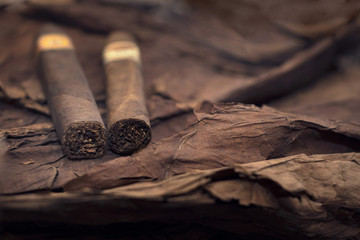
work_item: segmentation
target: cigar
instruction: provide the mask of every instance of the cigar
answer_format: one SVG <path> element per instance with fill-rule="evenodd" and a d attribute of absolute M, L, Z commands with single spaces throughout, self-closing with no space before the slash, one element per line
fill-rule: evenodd
<path fill-rule="evenodd" d="M 74 48 L 70 38 L 56 26 L 50 25 L 46 25 L 41 30 L 37 38 L 37 60 L 39 76 L 42 82 L 49 106 L 52 119 L 55 125 L 56 131 L 61 142 L 65 154 L 70 158 L 75 159 L 94 158 L 98 157 L 104 153 L 106 142 L 106 130 L 86 78 L 75 55 Z"/>
<path fill-rule="evenodd" d="M 114 32 L 109 37 L 103 52 L 103 59 L 107 78 L 106 82 L 107 96 L 107 115 L 108 143 L 111 150 L 116 153 L 125 155 L 130 154 L 147 145 L 151 139 L 151 132 L 150 123 L 146 106 L 143 85 L 143 79 L 141 73 L 140 51 L 132 36 L 123 32 Z"/>

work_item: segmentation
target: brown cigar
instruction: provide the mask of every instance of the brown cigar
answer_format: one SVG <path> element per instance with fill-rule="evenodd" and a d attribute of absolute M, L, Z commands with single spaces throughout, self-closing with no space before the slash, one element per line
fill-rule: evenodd
<path fill-rule="evenodd" d="M 103 58 L 107 79 L 107 117 L 108 141 L 110 149 L 116 153 L 123 154 L 130 154 L 139 149 L 147 145 L 151 139 L 151 132 L 150 123 L 146 107 L 141 70 L 140 56 L 139 49 L 131 35 L 121 32 L 115 32 L 110 35 L 103 52 Z"/>
<path fill-rule="evenodd" d="M 70 38 L 58 28 L 51 25 L 47 25 L 41 29 L 40 33 L 37 39 L 37 60 L 40 79 L 41 79 L 50 109 L 52 119 L 55 125 L 56 131 L 62 144 L 64 151 L 69 158 L 77 159 L 90 158 L 96 158 L 104 153 L 106 142 L 106 131 L 101 117 L 86 78 L 75 55 L 73 45 Z"/>

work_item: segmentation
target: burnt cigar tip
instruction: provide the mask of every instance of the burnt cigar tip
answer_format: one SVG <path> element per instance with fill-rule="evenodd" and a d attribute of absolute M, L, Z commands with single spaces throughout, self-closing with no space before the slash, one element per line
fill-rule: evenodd
<path fill-rule="evenodd" d="M 76 122 L 69 125 L 69 127 L 65 130 L 64 135 L 64 142 L 63 144 L 64 150 L 68 157 L 74 159 L 78 159 L 95 158 L 100 156 L 104 153 L 106 142 L 106 131 L 102 123 L 96 122 Z"/>
<path fill-rule="evenodd" d="M 114 152 L 123 155 L 127 155 L 131 154 L 141 148 L 145 147 L 151 140 L 151 130 L 148 124 L 146 124 L 143 120 L 135 119 L 126 119 L 115 122 L 117 123 L 112 124 L 108 132 L 108 141 L 110 149 Z"/>

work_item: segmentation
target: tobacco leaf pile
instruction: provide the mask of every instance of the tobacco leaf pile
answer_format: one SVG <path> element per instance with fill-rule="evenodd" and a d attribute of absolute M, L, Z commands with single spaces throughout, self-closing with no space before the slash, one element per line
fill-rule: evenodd
<path fill-rule="evenodd" d="M 187 1 L 173 0 L 94 0 L 90 1 L 69 1 L 65 4 L 48 4 L 44 1 L 17 1 L 0 7 L 0 204 L 1 238 L 8 239 L 226 239 L 305 239 L 340 239 L 360 237 L 360 166 L 360 6 L 359 1 L 233 0 Z M 35 41 L 38 31 L 46 23 L 56 23 L 72 38 L 77 54 L 103 117 L 105 120 L 105 76 L 102 61 L 102 52 L 108 34 L 117 29 L 134 34 L 140 46 L 147 101 L 152 126 L 153 140 L 147 147 L 130 156 L 119 156 L 108 150 L 104 156 L 89 160 L 70 160 L 64 155 L 49 114 L 47 102 L 37 75 Z"/>

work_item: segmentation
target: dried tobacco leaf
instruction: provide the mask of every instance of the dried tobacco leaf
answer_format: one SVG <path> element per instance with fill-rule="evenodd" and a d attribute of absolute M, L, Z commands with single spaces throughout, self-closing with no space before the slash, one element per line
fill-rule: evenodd
<path fill-rule="evenodd" d="M 303 116 L 283 113 L 267 107 L 260 108 L 241 104 L 210 104 L 206 103 L 194 110 L 198 121 L 183 131 L 170 137 L 152 144 L 142 151 L 129 157 L 115 159 L 104 164 L 97 165 L 83 176 L 66 183 L 65 188 L 69 190 L 85 187 L 98 188 L 107 188 L 117 186 L 127 182 L 131 179 L 161 179 L 199 169 L 209 169 L 249 162 L 258 161 L 303 153 L 309 155 L 323 153 L 334 153 L 358 151 L 360 147 L 360 125 L 347 123 L 317 119 Z"/>
<path fill-rule="evenodd" d="M 356 123 L 360 123 L 360 113 L 359 108 L 360 100 L 359 96 L 360 82 L 358 80 L 360 76 L 359 63 L 360 52 L 359 47 L 356 43 L 358 37 L 357 37 L 346 40 L 342 45 L 346 47 L 336 59 L 335 65 L 336 69 L 323 76 L 317 81 L 305 88 L 303 88 L 294 93 L 269 103 L 270 106 L 285 112 L 301 114 L 321 118 L 331 119 L 341 121 Z"/>
<path fill-rule="evenodd" d="M 318 118 L 329 119 L 357 124 L 360 124 L 360 111 L 358 110 L 360 105 L 360 98 L 349 98 L 349 99 L 329 101 L 330 102 L 307 104 L 306 103 L 298 105 L 294 104 L 293 107 L 284 108 L 288 112 L 305 115 Z"/>
<path fill-rule="evenodd" d="M 354 16 L 358 15 L 360 8 L 359 2 L 355 1 L 342 2 L 340 1 L 295 1 L 297 0 L 289 1 L 269 1 L 265 3 L 258 1 L 255 2 L 251 0 L 252 4 L 261 9 L 260 11 L 271 20 L 271 21 L 293 34 L 311 39 L 315 39 L 330 35 L 340 27 L 348 22 L 353 20 Z"/>
<path fill-rule="evenodd" d="M 106 188 L 143 179 L 161 179 L 199 169 L 210 169 L 242 163 L 263 160 L 302 153 L 309 155 L 320 153 L 332 153 L 357 151 L 359 147 L 359 125 L 353 124 L 315 119 L 307 117 L 283 113 L 267 107 L 261 108 L 239 104 L 223 104 L 215 105 L 205 104 L 196 110 L 198 121 L 183 131 L 170 137 L 151 144 L 141 151 L 129 157 L 120 157 L 108 151 L 104 157 L 92 160 L 80 161 L 70 161 L 63 156 L 60 144 L 52 127 L 40 124 L 11 130 L 3 130 L 9 149 L 3 159 L 3 169 L 9 169 L 1 175 L 7 182 L 1 189 L 1 193 L 14 193 L 45 189 L 52 189 L 61 187 L 67 182 L 71 181 L 67 186 L 71 189 L 87 186 L 97 188 Z M 34 164 L 26 165 L 20 163 L 34 160 Z"/>
<path fill-rule="evenodd" d="M 239 15 L 252 15 L 254 18 L 244 18 L 238 21 L 244 29 L 234 31 L 233 26 L 225 23 L 215 14 L 209 13 L 205 10 L 211 6 L 208 4 L 203 4 L 199 7 L 189 2 L 188 6 L 188 11 L 179 12 L 175 12 L 170 9 L 169 13 L 165 15 L 160 14 L 156 11 L 129 7 L 125 5 L 109 6 L 91 3 L 81 3 L 58 7 L 47 7 L 34 5 L 28 12 L 50 18 L 56 16 L 57 20 L 66 23 L 71 22 L 82 28 L 93 31 L 108 32 L 115 30 L 123 30 L 128 31 L 142 35 L 149 31 L 160 29 L 163 36 L 171 35 L 184 40 L 181 45 L 185 46 L 192 42 L 191 44 L 197 46 L 197 52 L 212 52 L 216 55 L 220 54 L 230 58 L 235 58 L 245 61 L 255 63 L 266 61 L 274 61 L 275 56 L 281 59 L 303 46 L 304 42 L 300 39 L 289 36 L 280 31 L 268 21 L 262 17 L 257 9 L 244 7 L 236 9 Z M 254 32 L 254 27 L 260 32 L 268 32 L 268 38 L 259 37 L 253 34 L 255 36 L 249 36 L 248 32 Z M 120 12 L 124 21 L 112 21 Z M 266 44 L 270 45 L 268 48 Z"/>
<path fill-rule="evenodd" d="M 91 226 L 98 224 L 131 223 L 139 227 L 149 221 L 162 226 L 170 221 L 177 224 L 188 223 L 195 223 L 215 229 L 220 229 L 237 235 L 258 234 L 286 239 L 290 237 L 296 239 L 345 239 L 353 237 L 359 237 L 360 229 L 357 223 L 357 212 L 359 208 L 359 197 L 360 180 L 356 177 L 360 169 L 360 153 L 344 153 L 307 156 L 303 154 L 277 159 L 236 165 L 229 167 L 194 172 L 171 177 L 163 181 L 137 183 L 102 191 L 92 191 L 88 189 L 69 193 L 28 194 L 15 196 L 0 196 L 0 208 L 4 214 L 3 222 L 14 224 L 25 221 L 33 221 L 45 224 L 67 224 Z"/>
<path fill-rule="evenodd" d="M 39 123 L 22 127 L 0 130 L 0 140 L 1 148 L 6 151 L 0 155 L 0 194 L 6 194 L 24 192 L 43 189 L 55 189 L 60 187 L 67 181 L 85 173 L 85 171 L 99 163 L 115 158 L 116 155 L 109 153 L 101 158 L 86 160 L 69 160 L 64 154 L 52 123 Z M 32 164 L 23 164 L 27 162 L 32 162 Z"/>
<path fill-rule="evenodd" d="M 244 8 L 231 7 L 238 10 L 232 13 L 239 23 L 246 21 L 252 24 L 239 24 L 239 31 L 229 31 L 229 27 L 236 20 L 230 19 L 222 23 L 219 19 L 234 3 L 213 3 L 207 5 L 200 3 L 195 4 L 189 3 L 192 10 L 191 14 L 187 13 L 178 20 L 170 18 L 165 22 L 156 21 L 156 16 L 140 14 L 141 10 L 132 9 L 128 12 L 124 21 L 120 23 L 112 21 L 112 16 L 118 12 L 127 8 L 124 6 L 113 8 L 102 6 L 94 12 L 93 5 L 79 5 L 57 8 L 34 8 L 33 11 L 43 13 L 46 19 L 50 14 L 54 14 L 67 22 L 71 22 L 81 28 L 96 31 L 100 29 L 106 32 L 116 29 L 127 30 L 135 34 L 140 40 L 140 46 L 143 52 L 143 62 L 151 65 L 144 64 L 144 73 L 151 118 L 154 123 L 192 109 L 199 102 L 206 100 L 214 102 L 222 101 L 261 102 L 283 95 L 309 83 L 330 67 L 336 48 L 337 42 L 346 37 L 348 33 L 359 27 L 357 22 L 351 23 L 345 22 L 331 31 L 330 35 L 342 33 L 335 40 L 331 37 L 312 42 L 307 48 L 291 47 L 284 52 L 292 53 L 283 58 L 279 58 L 281 52 L 261 53 L 261 45 L 272 50 L 277 48 L 268 46 L 272 42 L 284 46 L 283 41 L 296 46 L 299 39 L 286 37 L 282 32 L 275 29 L 271 22 L 262 16 L 264 12 L 240 3 Z M 254 29 L 254 25 L 268 32 L 272 37 L 264 39 L 259 37 L 259 33 L 251 32 L 248 28 Z M 254 18 L 240 18 L 242 11 L 253 13 Z M 242 53 L 246 52 L 248 56 L 237 56 L 235 49 L 240 49 Z M 256 44 L 252 47 L 247 46 L 241 38 Z M 210 32 L 207 26 L 210 20 L 214 28 Z M 102 21 L 87 21 L 85 16 L 89 19 L 102 19 Z M 164 108 L 157 107 L 162 100 L 161 105 L 170 105 Z M 142 15 L 137 21 L 133 20 L 138 14 Z M 352 15 L 345 10 L 344 16 Z M 214 8 L 218 4 L 223 8 Z M 221 40 L 213 36 L 222 36 Z M 222 48 L 227 45 L 229 49 Z M 316 11 L 311 14 L 315 15 Z"/>
<path fill-rule="evenodd" d="M 13 105 L 6 103 L 0 101 L 0 129 L 8 129 L 12 128 L 25 126 L 38 123 L 42 123 L 51 122 L 51 119 L 45 115 L 39 114 L 28 109 L 20 108 L 21 107 L 16 107 Z"/>
<path fill-rule="evenodd" d="M 174 16 L 162 23 L 155 14 L 144 14 L 145 9 L 122 6 L 114 7 L 81 3 L 60 7 L 33 7 L 37 18 L 42 14 L 42 20 L 48 21 L 56 16 L 58 20 L 83 29 L 106 33 L 115 29 L 127 30 L 137 36 L 143 55 L 145 84 L 148 104 L 152 123 L 156 124 L 167 118 L 189 111 L 199 102 L 206 100 L 214 102 L 221 101 L 263 102 L 290 92 L 314 80 L 330 66 L 339 40 L 345 38 L 348 34 L 359 27 L 356 21 L 340 27 L 335 40 L 331 37 L 310 42 L 307 47 L 297 47 L 298 38 L 285 36 L 262 17 L 263 13 L 250 7 L 254 14 L 251 24 L 244 24 L 244 29 L 232 31 L 230 22 L 223 23 L 217 14 L 210 15 L 214 10 L 212 5 L 200 7 L 190 4 L 192 10 L 180 17 L 181 21 Z M 3 20 L 16 18 L 25 38 L 15 37 L 19 44 L 29 49 L 20 51 L 14 49 L 6 50 L 7 55 L 12 55 L 14 51 L 19 57 L 6 64 L 6 76 L 2 77 L 1 89 L 5 93 L 14 88 L 22 96 L 4 95 L 5 100 L 16 100 L 23 106 L 43 112 L 48 113 L 47 106 L 29 93 L 31 85 L 39 85 L 38 81 L 32 77 L 33 68 L 29 62 L 22 64 L 26 78 L 31 79 L 31 84 L 22 84 L 24 77 L 12 78 L 21 54 L 23 59 L 30 59 L 30 46 L 21 42 L 32 37 L 40 22 L 30 20 L 33 16 L 28 11 L 26 17 L 19 17 L 16 13 L 3 15 Z M 100 106 L 100 112 L 104 112 L 105 87 L 103 70 L 101 66 L 101 51 L 104 44 L 104 36 L 86 33 L 71 29 L 67 29 L 77 48 L 80 60 L 95 96 Z M 242 38 L 251 43 L 258 42 L 259 34 L 249 34 L 249 28 L 254 29 L 253 24 L 273 33 L 269 41 L 277 42 L 280 38 L 296 47 L 290 47 L 285 55 L 278 52 L 262 54 L 258 43 L 254 48 L 260 51 L 244 51 L 255 55 L 257 63 L 250 63 L 253 57 L 237 56 L 233 50 L 243 46 Z M 31 29 L 20 26 L 25 18 Z M 121 12 L 123 21 L 112 21 Z M 209 31 L 207 21 L 212 21 L 215 27 Z M 270 43 L 263 39 L 260 43 L 266 47 Z M 214 36 L 220 35 L 224 38 L 215 40 Z M 225 45 L 230 49 L 223 49 Z M 229 41 L 226 45 L 223 40 Z"/>
<path fill-rule="evenodd" d="M 131 157 L 121 158 L 109 152 L 103 158 L 87 161 L 70 161 L 64 157 L 52 125 L 47 117 L 0 102 L 0 125 L 0 194 L 8 194 L 61 188 L 65 185 L 70 190 L 84 187 L 105 188 L 121 185 L 128 186 L 102 191 L 86 189 L 81 192 L 42 195 L 37 194 L 0 197 L 0 212 L 9 223 L 19 226 L 19 222 L 37 221 L 54 226 L 61 232 L 66 224 L 101 224 L 132 222 L 135 229 L 143 229 L 149 222 L 173 234 L 170 223 L 194 226 L 198 230 L 225 236 L 262 234 L 284 238 L 341 239 L 360 236 L 358 224 L 358 183 L 357 179 L 359 152 L 358 66 L 348 63 L 357 63 L 356 38 L 352 35 L 353 43 L 347 45 L 356 56 L 336 62 L 337 71 L 301 93 L 297 93 L 272 104 L 283 111 L 348 122 L 329 121 L 280 112 L 266 107 L 260 108 L 238 104 L 232 105 L 216 105 L 204 104 L 196 110 L 196 115 L 189 112 L 197 102 L 207 99 L 214 101 L 235 100 L 250 102 L 261 102 L 289 92 L 311 81 L 330 67 L 343 39 L 358 31 L 357 2 L 287 1 L 280 0 L 264 1 L 236 1 L 203 1 L 189 2 L 190 7 L 180 14 L 172 6 L 159 9 L 111 7 L 80 3 L 64 8 L 40 8 L 35 10 L 36 15 L 21 16 L 15 13 L 2 12 L 0 19 L 0 40 L 2 48 L 0 55 L 0 99 L 48 114 L 48 108 L 32 65 L 31 40 L 43 21 L 59 21 L 80 29 L 65 29 L 74 40 L 81 62 L 102 113 L 105 99 L 104 76 L 101 66 L 101 51 L 105 43 L 103 33 L 120 28 L 135 33 L 143 53 L 144 68 L 145 82 L 155 141 L 147 148 Z M 178 16 L 187 23 L 194 23 L 189 30 L 176 20 Z M 269 32 L 270 39 L 263 38 L 260 31 L 252 31 L 254 27 Z M 205 29 L 208 17 L 216 28 Z M 226 42 L 215 37 L 220 31 L 226 38 Z M 289 4 L 295 6 L 293 11 L 283 11 Z M 112 21 L 118 17 L 120 11 L 125 21 Z M 268 159 L 304 153 L 280 159 Z M 267 44 L 272 44 L 273 49 L 263 48 Z M 233 11 L 239 4 L 245 8 Z M 199 120 L 183 131 L 193 120 Z M 314 153 L 334 153 L 320 156 Z M 222 21 L 217 21 L 219 17 L 228 16 Z M 199 12 L 197 18 L 190 15 Z M 338 152 L 350 152 L 345 154 L 334 154 Z M 172 137 L 160 140 L 175 133 Z"/>

